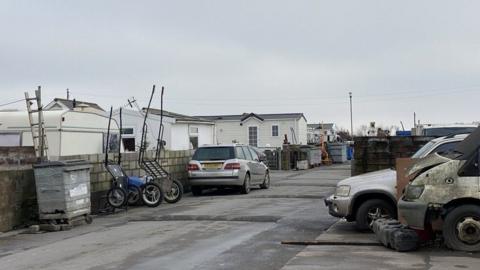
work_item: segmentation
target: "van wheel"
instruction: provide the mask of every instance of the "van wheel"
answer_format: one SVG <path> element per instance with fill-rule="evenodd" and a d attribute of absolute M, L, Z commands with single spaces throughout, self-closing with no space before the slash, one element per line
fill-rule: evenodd
<path fill-rule="evenodd" d="M 242 187 L 241 188 L 241 193 L 244 194 L 248 194 L 250 191 L 251 190 L 250 187 L 251 178 L 249 174 L 247 173 L 245 176 L 244 182 Z"/>
<path fill-rule="evenodd" d="M 268 189 L 270 186 L 270 176 L 268 171 L 267 171 L 263 182 L 260 186 L 260 188 L 264 189 Z"/>
<path fill-rule="evenodd" d="M 454 209 L 448 213 L 444 221 L 443 230 L 443 236 L 447 247 L 455 250 L 471 252 L 480 251 L 480 206 L 474 205 L 463 205 Z"/>
<path fill-rule="evenodd" d="M 371 230 L 373 224 L 376 219 L 383 218 L 388 219 L 395 218 L 395 210 L 394 206 L 390 203 L 384 200 L 380 199 L 372 199 L 366 201 L 361 204 L 357 210 L 356 215 L 356 226 L 358 230 L 362 231 L 366 231 Z"/>

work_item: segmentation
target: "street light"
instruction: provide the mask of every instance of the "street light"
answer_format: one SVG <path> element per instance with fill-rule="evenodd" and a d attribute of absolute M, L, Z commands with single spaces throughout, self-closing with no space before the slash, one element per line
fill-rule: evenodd
<path fill-rule="evenodd" d="M 353 118 L 352 103 L 352 92 L 349 92 L 350 106 L 350 112 L 351 128 L 351 137 L 353 141 Z"/>

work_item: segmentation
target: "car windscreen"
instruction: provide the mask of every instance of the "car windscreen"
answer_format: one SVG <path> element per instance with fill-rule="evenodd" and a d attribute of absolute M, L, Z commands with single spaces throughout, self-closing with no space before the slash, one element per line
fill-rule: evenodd
<path fill-rule="evenodd" d="M 431 150 L 435 143 L 432 141 L 430 141 L 418 150 L 411 158 L 421 158 L 423 157 Z"/>
<path fill-rule="evenodd" d="M 425 136 L 438 137 L 460 134 L 472 133 L 476 128 L 477 127 L 441 127 L 437 128 L 428 128 L 424 129 L 424 134 Z"/>
<path fill-rule="evenodd" d="M 235 147 L 203 147 L 198 149 L 197 149 L 195 153 L 192 158 L 193 160 L 202 161 L 223 160 L 235 159 L 234 148 Z"/>

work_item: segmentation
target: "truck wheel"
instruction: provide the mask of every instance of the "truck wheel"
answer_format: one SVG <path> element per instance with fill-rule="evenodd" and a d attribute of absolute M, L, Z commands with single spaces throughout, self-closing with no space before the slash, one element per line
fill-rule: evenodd
<path fill-rule="evenodd" d="M 447 247 L 455 250 L 471 252 L 480 251 L 480 206 L 474 205 L 463 205 L 454 209 L 448 213 L 444 221 L 443 230 L 443 236 Z"/>
<path fill-rule="evenodd" d="M 357 210 L 356 215 L 356 226 L 358 230 L 362 231 L 366 231 L 371 230 L 373 224 L 376 219 L 382 218 L 386 219 L 395 218 L 396 214 L 395 208 L 392 204 L 384 200 L 380 199 L 372 199 L 366 201 L 361 204 Z"/>

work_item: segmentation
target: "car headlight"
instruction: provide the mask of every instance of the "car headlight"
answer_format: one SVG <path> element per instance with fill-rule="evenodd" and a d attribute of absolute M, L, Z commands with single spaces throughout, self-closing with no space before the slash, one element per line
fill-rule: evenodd
<path fill-rule="evenodd" d="M 414 200 L 419 198 L 422 194 L 424 190 L 425 186 L 423 185 L 413 185 L 409 184 L 406 189 L 405 195 L 405 199 L 408 200 Z"/>
<path fill-rule="evenodd" d="M 350 189 L 351 189 L 349 185 L 341 185 L 336 187 L 335 196 L 344 197 L 348 197 L 350 193 Z"/>

